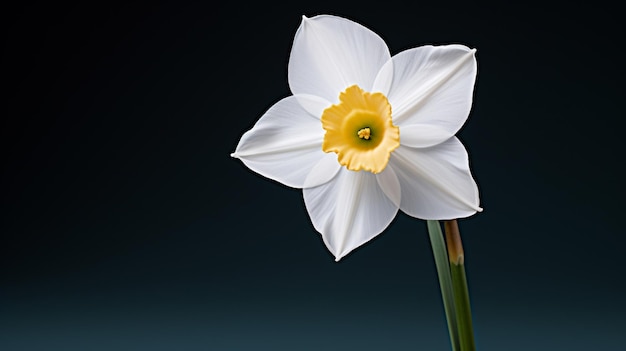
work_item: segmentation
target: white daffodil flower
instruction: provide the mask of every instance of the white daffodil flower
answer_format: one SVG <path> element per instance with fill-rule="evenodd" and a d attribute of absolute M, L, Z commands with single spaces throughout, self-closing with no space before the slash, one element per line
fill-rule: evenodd
<path fill-rule="evenodd" d="M 461 45 L 423 46 L 404 51 L 392 57 L 385 43 L 377 34 L 357 23 L 341 17 L 324 15 L 303 19 L 294 39 L 288 66 L 288 82 L 293 95 L 285 98 L 273 105 L 241 139 L 233 155 L 254 171 L 289 187 L 302 188 L 307 211 L 316 230 L 321 233 L 324 243 L 337 260 L 381 233 L 394 219 L 399 209 L 410 216 L 422 219 L 442 220 L 466 217 L 480 211 L 478 189 L 470 171 L 467 151 L 455 135 L 465 122 L 470 111 L 477 69 L 475 50 Z"/>

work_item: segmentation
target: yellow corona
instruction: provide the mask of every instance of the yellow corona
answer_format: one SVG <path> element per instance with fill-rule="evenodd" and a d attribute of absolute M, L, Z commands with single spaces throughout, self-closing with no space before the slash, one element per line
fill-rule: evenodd
<path fill-rule="evenodd" d="M 352 85 L 338 95 L 340 102 L 325 109 L 321 117 L 322 125 L 325 131 L 322 147 L 324 152 L 337 152 L 339 163 L 352 171 L 359 171 L 363 170 L 375 173 L 381 173 L 387 165 L 392 151 L 400 145 L 400 135 L 399 128 L 392 123 L 391 112 L 391 106 L 383 93 L 368 93 L 356 85 Z"/>

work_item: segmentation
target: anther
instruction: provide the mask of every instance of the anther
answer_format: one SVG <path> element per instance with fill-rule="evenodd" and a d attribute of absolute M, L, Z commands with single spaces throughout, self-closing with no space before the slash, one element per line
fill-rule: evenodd
<path fill-rule="evenodd" d="M 369 140 L 371 132 L 369 127 L 367 127 L 359 130 L 357 134 L 359 138 L 367 140 Z"/>

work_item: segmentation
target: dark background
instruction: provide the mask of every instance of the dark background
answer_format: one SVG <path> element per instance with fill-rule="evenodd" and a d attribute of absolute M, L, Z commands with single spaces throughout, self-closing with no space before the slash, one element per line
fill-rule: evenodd
<path fill-rule="evenodd" d="M 624 21 L 622 11 L 599 2 L 485 4 L 477 2 L 413 3 L 409 6 L 384 2 L 349 5 L 269 5 L 260 11 L 241 3 L 214 4 L 206 3 L 46 4 L 35 3 L 3 8 L 1 149 L 0 350 L 450 350 L 445 320 L 425 223 L 400 213 L 384 233 L 336 264 L 308 219 L 300 191 L 260 177 L 229 156 L 240 138 L 273 103 L 290 94 L 286 78 L 289 50 L 302 15 L 338 14 L 364 24 L 385 39 L 392 53 L 424 44 L 460 43 L 476 48 L 479 67 L 473 110 L 459 136 L 468 150 L 485 211 L 461 222 L 478 350 L 622 350 L 626 342 L 623 215 L 624 207 Z"/>

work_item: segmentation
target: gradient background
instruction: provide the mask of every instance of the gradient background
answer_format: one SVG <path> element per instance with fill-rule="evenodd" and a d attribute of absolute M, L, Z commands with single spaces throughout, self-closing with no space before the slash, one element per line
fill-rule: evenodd
<path fill-rule="evenodd" d="M 257 11 L 240 3 L 138 4 L 45 5 L 36 3 L 4 9 L 2 48 L 4 99 L 0 133 L 2 142 L 0 280 L 0 350 L 450 350 L 445 320 L 425 223 L 402 214 L 378 237 L 336 264 L 309 222 L 300 192 L 256 175 L 230 156 L 240 137 L 273 103 L 290 94 L 286 80 L 288 55 L 302 15 L 339 14 L 364 24 L 384 38 L 393 53 L 424 44 L 460 43 L 477 48 L 479 70 L 472 113 L 459 135 L 470 153 L 471 165 L 480 188 L 483 213 L 461 221 L 478 350 L 623 350 L 626 343 L 623 210 L 624 189 L 624 13 L 599 2 L 487 5 L 476 2 L 414 3 L 410 9 L 386 1 L 367 5 L 284 5 Z"/>

